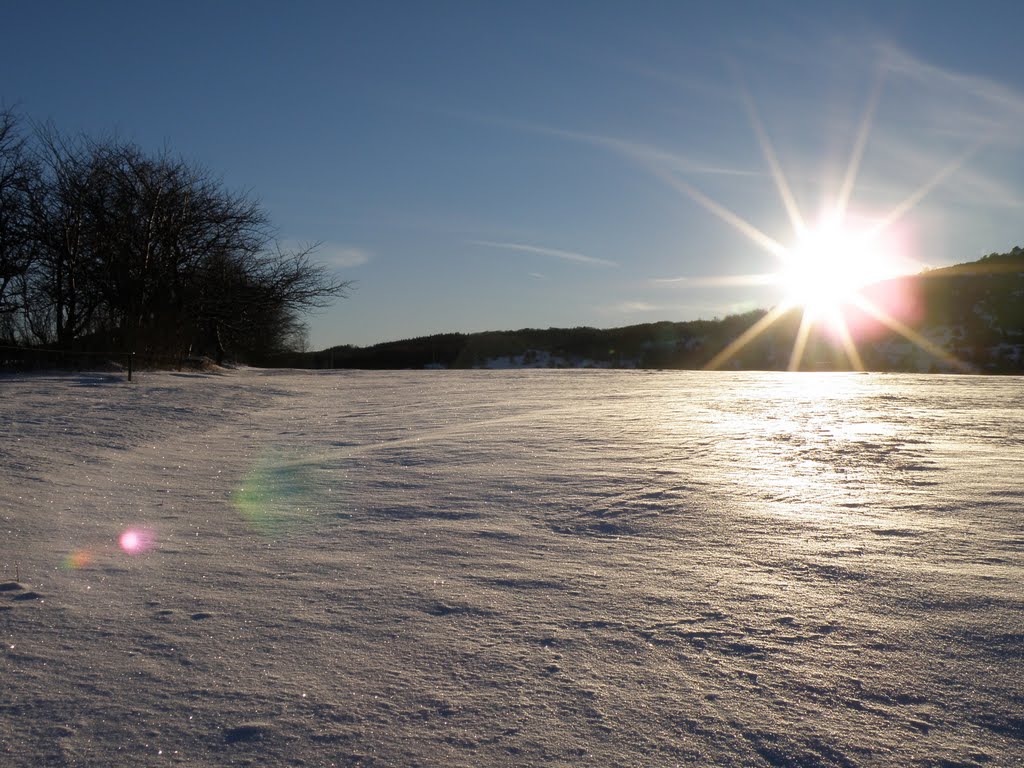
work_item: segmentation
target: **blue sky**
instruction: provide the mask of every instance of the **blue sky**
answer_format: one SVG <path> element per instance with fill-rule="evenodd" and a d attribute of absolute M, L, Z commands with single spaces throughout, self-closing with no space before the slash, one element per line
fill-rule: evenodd
<path fill-rule="evenodd" d="M 875 222 L 894 211 L 886 245 L 918 265 L 941 266 L 1024 244 L 1024 68 L 1019 65 L 1024 6 L 1016 2 L 516 2 L 382 2 L 26 3 L 4 2 L 5 40 L 0 50 L 0 103 L 71 133 L 122 136 L 155 151 L 165 147 L 218 173 L 229 188 L 250 190 L 261 199 L 286 243 L 322 242 L 319 258 L 358 286 L 351 296 L 311 320 L 311 347 L 362 344 L 438 332 L 582 325 L 610 327 L 657 320 L 709 318 L 778 302 L 780 288 L 727 279 L 776 271 L 779 260 L 749 236 L 750 226 L 787 247 L 795 239 L 773 164 L 804 218 L 811 222 L 847 183 L 851 216 Z"/>

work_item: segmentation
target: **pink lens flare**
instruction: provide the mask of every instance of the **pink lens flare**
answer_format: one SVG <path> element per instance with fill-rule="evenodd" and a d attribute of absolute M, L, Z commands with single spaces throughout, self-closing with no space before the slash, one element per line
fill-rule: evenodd
<path fill-rule="evenodd" d="M 131 555 L 139 554 L 144 552 L 151 548 L 153 544 L 153 535 L 151 531 L 143 529 L 133 528 L 129 528 L 122 533 L 119 539 L 119 544 L 122 550 Z"/>

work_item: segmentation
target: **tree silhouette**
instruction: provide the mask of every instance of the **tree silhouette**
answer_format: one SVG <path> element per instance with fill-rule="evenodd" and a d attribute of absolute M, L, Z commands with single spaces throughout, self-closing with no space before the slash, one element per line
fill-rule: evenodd
<path fill-rule="evenodd" d="M 0 113 L 0 322 L 7 338 L 70 349 L 101 349 L 138 352 L 155 358 L 179 359 L 187 355 L 252 358 L 303 347 L 303 315 L 347 294 L 352 283 L 337 278 L 313 260 L 316 246 L 286 252 L 278 244 L 267 213 L 249 194 L 232 192 L 206 170 L 164 152 L 150 155 L 133 143 L 116 139 L 66 138 L 50 125 L 40 126 L 26 139 L 13 112 Z"/>

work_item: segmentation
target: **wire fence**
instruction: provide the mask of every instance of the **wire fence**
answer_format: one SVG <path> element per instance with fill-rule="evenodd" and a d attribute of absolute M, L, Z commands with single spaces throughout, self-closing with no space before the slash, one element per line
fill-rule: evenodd
<path fill-rule="evenodd" d="M 128 352 L 94 352 L 34 347 L 0 346 L 0 371 L 14 372 L 54 370 L 65 371 L 113 371 L 125 373 L 128 381 L 132 381 L 135 358 L 135 354 Z"/>

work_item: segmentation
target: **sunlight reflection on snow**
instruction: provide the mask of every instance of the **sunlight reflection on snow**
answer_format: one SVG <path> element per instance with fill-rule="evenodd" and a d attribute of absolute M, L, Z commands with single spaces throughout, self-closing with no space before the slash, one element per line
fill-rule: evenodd
<path fill-rule="evenodd" d="M 165 747 L 206 734 L 222 763 L 263 748 L 267 763 L 318 762 L 325 744 L 286 738 L 293 726 L 346 739 L 360 728 L 345 712 L 371 712 L 390 733 L 440 733 L 445 718 L 475 745 L 466 761 L 508 763 L 510 740 L 489 754 L 478 735 L 504 727 L 490 714 L 568 713 L 538 737 L 548 744 L 588 744 L 599 716 L 613 737 L 651 714 L 649 731 L 680 736 L 663 754 L 647 738 L 595 754 L 593 764 L 630 764 L 638 753 L 652 764 L 852 764 L 865 755 L 881 763 L 1014 764 L 1015 686 L 1009 671 L 1019 656 L 1022 411 L 1019 381 L 1008 377 L 599 371 L 268 373 L 244 370 L 132 408 L 137 390 L 113 391 L 111 422 L 79 391 L 50 419 L 21 423 L 41 384 L 32 379 L 4 399 L 5 472 L 3 530 L 28 582 L 55 556 L 90 565 L 0 595 L 5 642 L 19 647 L 0 655 L 7 702 L 46 702 L 70 686 L 84 697 L 72 707 L 30 707 L 0 722 L 11 743 L 39 744 L 42 763 L 55 742 L 86 751 L 98 733 L 97 762 L 118 763 L 118 747 L 158 733 Z M 114 699 L 132 702 L 127 728 L 78 729 L 79 715 Z M 127 555 L 117 543 L 121 534 L 149 526 L 155 535 L 149 555 Z M 275 399 L 229 412 L 242 385 L 262 391 L 273 375 Z M 160 434 L 165 461 L 143 450 L 112 453 L 107 446 Z M 285 527 L 273 546 L 250 525 L 277 517 Z M 85 414 L 73 445 L 60 437 L 70 407 Z M 66 504 L 35 491 L 55 477 L 68 489 Z M 704 712 L 679 726 L 682 699 Z M 381 756 L 388 763 L 416 762 L 407 750 Z M 523 763 L 553 762 L 539 751 L 520 754 Z M 81 468 L 68 473 L 66 444 Z M 683 737 L 697 745 L 685 755 L 676 748 Z M 146 377 L 174 384 L 171 373 Z"/>
<path fill-rule="evenodd" d="M 854 517 L 890 525 L 884 502 L 894 500 L 878 489 L 894 478 L 908 494 L 929 481 L 930 464 L 924 460 L 916 443 L 906 441 L 905 431 L 892 417 L 890 395 L 877 378 L 854 373 L 798 373 L 737 374 L 733 383 L 743 385 L 726 395 L 710 393 L 695 411 L 692 391 L 673 398 L 646 397 L 647 404 L 662 413 L 656 427 L 660 442 L 667 446 L 692 444 L 695 433 L 714 457 L 705 464 L 706 477 L 727 481 L 729 494 L 758 514 L 811 522 L 815 525 L 850 524 Z M 695 464 L 693 451 L 673 451 L 684 458 L 676 473 L 685 477 Z M 714 479 L 709 479 L 710 487 L 719 487 Z"/>

